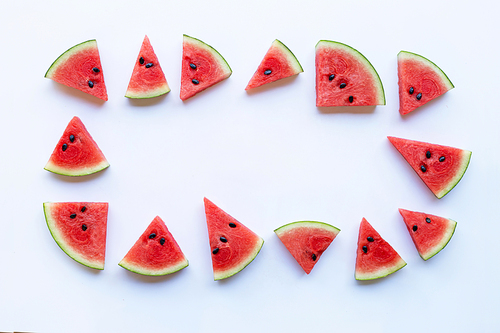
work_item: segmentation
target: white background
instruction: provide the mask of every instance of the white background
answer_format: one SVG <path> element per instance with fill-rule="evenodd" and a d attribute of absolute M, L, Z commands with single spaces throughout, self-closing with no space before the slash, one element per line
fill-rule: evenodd
<path fill-rule="evenodd" d="M 499 189 L 500 146 L 498 97 L 499 59 L 499 7 L 492 1 L 479 0 L 464 6 L 465 1 L 227 1 L 28 1 L 4 3 L 0 12 L 2 53 L 0 147 L 0 331 L 65 332 L 365 332 L 496 332 L 499 326 Z M 384 84 L 387 106 L 319 109 L 315 105 L 314 45 L 322 38 L 348 43 L 364 54 L 376 68 Z M 43 201 L 105 201 L 110 203 L 105 271 L 91 270 L 71 260 L 54 242 L 43 219 Z M 265 239 L 261 253 L 246 269 L 226 281 L 213 281 L 203 202 L 204 195 Z M 386 139 L 387 134 L 472 150 L 470 167 L 457 187 L 442 199 L 436 199 Z M 189 267 L 169 277 L 150 278 L 131 273 L 116 265 L 157 214 L 162 217 L 190 261 Z M 457 88 L 403 118 L 399 115 L 396 56 L 401 49 L 427 56 L 446 72 Z M 71 117 L 79 116 L 110 162 L 110 168 L 93 176 L 74 178 L 53 175 L 43 168 Z M 43 78 L 47 68 L 63 51 L 78 43 L 95 38 L 98 42 L 109 99 L 108 103 Z M 196 37 L 215 47 L 234 69 L 232 77 L 183 103 L 179 98 L 182 33 Z M 304 219 L 324 221 L 342 230 L 310 275 L 306 276 L 272 231 L 285 223 Z M 399 272 L 374 282 L 361 283 L 353 279 L 358 226 L 364 216 L 409 264 Z M 452 218 L 459 223 L 449 246 L 427 263 L 420 259 L 398 212 L 399 207 Z M 172 90 L 167 96 L 147 101 L 132 101 L 123 97 L 145 33 L 149 36 Z M 273 40 L 277 38 L 287 45 L 301 62 L 305 73 L 248 93 L 244 89 Z"/>

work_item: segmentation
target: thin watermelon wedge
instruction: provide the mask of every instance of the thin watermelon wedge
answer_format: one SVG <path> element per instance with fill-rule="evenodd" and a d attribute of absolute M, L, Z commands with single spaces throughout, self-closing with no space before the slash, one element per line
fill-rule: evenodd
<path fill-rule="evenodd" d="M 450 241 L 456 229 L 457 222 L 453 220 L 429 214 L 401 209 L 400 207 L 399 211 L 402 216 L 407 228 L 421 258 L 425 260 L 429 259 L 441 251 Z"/>
<path fill-rule="evenodd" d="M 324 251 L 329 247 L 340 231 L 341 230 L 327 223 L 313 221 L 298 221 L 281 226 L 274 231 L 281 241 L 306 273 L 309 274 L 319 260 Z"/>
<path fill-rule="evenodd" d="M 45 167 L 45 170 L 55 173 L 68 176 L 82 176 L 92 174 L 108 168 L 109 164 L 98 146 L 89 133 L 80 119 L 75 116 L 69 123 L 54 150 L 48 162 Z"/>
<path fill-rule="evenodd" d="M 463 176 L 468 167 L 472 153 L 466 150 L 424 142 L 410 140 L 388 136 L 388 139 L 401 154 L 436 197 L 441 198 L 452 190 L 456 186 Z"/>
<path fill-rule="evenodd" d="M 239 272 L 252 262 L 258 254 L 263 246 L 264 240 L 248 228 L 218 207 L 208 199 L 204 198 L 206 216 L 208 231 L 209 241 L 212 254 L 212 262 L 213 266 L 214 280 L 219 280 L 227 278 Z"/>
<path fill-rule="evenodd" d="M 357 50 L 347 45 L 338 42 L 326 40 L 320 40 L 317 44 L 315 49 L 316 55 L 315 61 L 316 67 L 316 105 L 319 107 L 342 106 L 362 106 L 385 105 L 385 96 L 383 86 L 379 76 L 377 72 L 370 62 Z"/>
<path fill-rule="evenodd" d="M 380 235 L 370 224 L 365 218 L 363 218 L 360 225 L 358 241 L 356 262 L 355 271 L 355 280 L 370 280 L 384 277 L 397 271 L 406 266 L 406 263 L 387 241 L 384 240 Z"/>
<path fill-rule="evenodd" d="M 272 82 L 301 73 L 303 69 L 298 60 L 288 47 L 280 41 L 276 39 L 273 43 L 261 62 L 258 68 L 249 82 L 245 90 L 247 90 L 261 86 L 268 83 Z"/>
<path fill-rule="evenodd" d="M 52 236 L 61 249 L 69 256 L 76 261 L 88 267 L 101 270 L 104 269 L 105 257 L 108 208 L 108 203 L 84 202 L 47 202 L 43 204 L 46 222 Z"/>
<path fill-rule="evenodd" d="M 404 116 L 418 107 L 432 100 L 455 87 L 446 74 L 438 66 L 428 59 L 420 55 L 405 51 L 400 51 L 398 55 L 398 76 L 400 108 L 399 113 Z"/>
<path fill-rule="evenodd" d="M 200 92 L 231 76 L 232 71 L 229 65 L 219 52 L 209 45 L 200 40 L 183 34 L 183 47 L 180 97 L 183 101 L 188 99 Z"/>
<path fill-rule="evenodd" d="M 188 261 L 162 219 L 157 215 L 144 232 L 120 262 L 119 265 L 128 270 L 139 274 L 151 276 L 160 276 L 170 274 L 178 271 L 188 266 Z"/>
<path fill-rule="evenodd" d="M 97 97 L 107 102 L 108 97 L 103 75 L 103 72 L 96 40 L 94 39 L 76 45 L 66 51 L 55 60 L 46 72 L 45 77 L 67 86 L 75 88 L 81 91 Z"/>
<path fill-rule="evenodd" d="M 170 89 L 162 69 L 148 37 L 145 36 L 138 56 L 132 74 L 125 96 L 126 97 L 134 99 L 142 99 L 151 98 L 163 95 L 171 91 Z"/>

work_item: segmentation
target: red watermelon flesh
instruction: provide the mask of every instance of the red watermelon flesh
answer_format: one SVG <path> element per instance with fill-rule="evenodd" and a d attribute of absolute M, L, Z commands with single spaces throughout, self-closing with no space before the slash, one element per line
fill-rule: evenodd
<path fill-rule="evenodd" d="M 156 216 L 145 231 L 136 242 L 119 264 L 126 269 L 139 274 L 154 276 L 167 275 L 178 271 L 188 266 L 188 261 L 179 246 L 163 221 L 159 216 Z"/>
<path fill-rule="evenodd" d="M 180 98 L 184 101 L 202 91 L 227 78 L 233 73 L 225 59 L 211 46 L 195 38 L 185 35 L 183 36 L 183 48 L 181 78 L 181 85 Z"/>
<path fill-rule="evenodd" d="M 73 47 L 64 52 L 60 57 L 55 60 L 46 73 L 45 77 L 67 86 L 72 87 L 106 101 L 108 100 L 99 53 L 96 40 L 89 40 Z"/>
<path fill-rule="evenodd" d="M 255 259 L 264 243 L 263 239 L 238 221 L 222 210 L 206 198 L 204 198 L 205 208 L 210 246 L 212 253 L 212 260 L 214 276 L 214 280 L 218 280 L 227 278 L 239 272 Z"/>
<path fill-rule="evenodd" d="M 101 151 L 79 118 L 75 116 L 69 123 L 54 150 L 44 169 L 58 174 L 70 176 L 80 176 L 95 173 L 109 167 L 109 164 Z"/>
<path fill-rule="evenodd" d="M 401 51 L 398 55 L 398 76 L 400 108 L 400 113 L 404 115 L 412 111 L 418 107 L 430 101 L 443 94 L 454 87 L 452 83 L 443 71 L 435 64 L 426 58 L 412 52 Z"/>
<path fill-rule="evenodd" d="M 406 263 L 393 248 L 388 242 L 383 239 L 380 235 L 368 222 L 364 217 L 360 225 L 358 241 L 355 274 L 356 280 L 368 280 L 380 278 L 389 275 L 406 266 Z"/>
<path fill-rule="evenodd" d="M 62 202 L 58 203 L 44 203 L 44 211 L 47 225 L 51 234 L 56 242 L 65 253 L 76 261 L 91 268 L 100 269 L 104 269 L 105 257 L 108 203 L 74 202 Z"/>
<path fill-rule="evenodd" d="M 316 46 L 316 104 L 318 107 L 341 106 L 358 106 L 385 105 L 385 98 L 384 91 L 381 80 L 376 71 L 369 61 L 359 52 L 353 48 L 341 43 L 325 40 L 321 40 Z"/>
<path fill-rule="evenodd" d="M 441 198 L 454 188 L 461 179 L 467 169 L 471 156 L 471 152 L 466 150 L 424 142 L 404 139 L 389 136 L 388 138 L 427 186 L 433 192 L 437 198 Z"/>
<path fill-rule="evenodd" d="M 422 259 L 428 260 L 439 252 L 447 245 L 454 233 L 457 223 L 453 220 L 425 213 L 411 211 L 403 209 L 398 209 L 403 218 L 407 228 L 416 247 L 418 252 Z"/>
<path fill-rule="evenodd" d="M 150 42 L 149 38 L 145 35 L 141 49 L 137 58 L 133 72 L 126 92 L 125 97 L 139 99 L 156 97 L 168 93 L 170 89 L 157 57 Z"/>
<path fill-rule="evenodd" d="M 295 55 L 279 40 L 275 40 L 268 51 L 245 89 L 248 90 L 272 82 L 301 73 L 303 70 Z"/>

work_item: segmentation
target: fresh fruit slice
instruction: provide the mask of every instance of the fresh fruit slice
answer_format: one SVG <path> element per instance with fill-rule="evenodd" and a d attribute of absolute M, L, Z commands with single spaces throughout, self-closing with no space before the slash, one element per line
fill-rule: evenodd
<path fill-rule="evenodd" d="M 212 253 L 212 260 L 214 276 L 214 280 L 218 280 L 227 278 L 239 272 L 254 260 L 264 243 L 263 239 L 232 217 L 218 207 L 206 198 L 204 198 L 205 208 L 210 246 Z"/>
<path fill-rule="evenodd" d="M 423 142 L 416 141 L 393 137 L 388 136 L 388 139 L 401 154 L 427 186 L 435 195 L 437 198 L 441 198 L 454 188 L 463 176 L 469 164 L 472 152 L 466 150 Z"/>
<path fill-rule="evenodd" d="M 417 54 L 405 51 L 401 51 L 398 55 L 398 67 L 400 111 L 400 115 L 405 115 L 424 104 L 443 94 L 454 87 L 451 81 L 439 67 L 426 58 Z"/>
<path fill-rule="evenodd" d="M 404 221 L 418 252 L 422 259 L 427 260 L 435 255 L 443 249 L 447 245 L 454 233 L 457 222 L 453 220 L 433 215 L 401 209 L 399 211 L 402 216 Z"/>
<path fill-rule="evenodd" d="M 181 83 L 180 98 L 184 101 L 202 91 L 227 78 L 233 73 L 225 59 L 211 46 L 195 38 L 183 34 L 183 51 L 182 62 Z"/>
<path fill-rule="evenodd" d="M 368 222 L 364 217 L 360 225 L 357 252 L 355 274 L 356 280 L 371 280 L 387 276 L 406 266 L 406 263 L 394 249 L 391 245 L 384 240 L 380 235 Z"/>
<path fill-rule="evenodd" d="M 170 274 L 178 271 L 188 266 L 188 261 L 179 246 L 163 221 L 159 216 L 156 216 L 145 231 L 136 242 L 126 255 L 120 262 L 119 265 L 128 270 L 139 274 L 151 276 L 158 276 Z"/>
<path fill-rule="evenodd" d="M 109 167 L 109 164 L 101 151 L 79 118 L 75 116 L 69 123 L 54 150 L 48 162 L 45 167 L 46 170 L 59 174 L 69 176 L 81 176 L 95 173 Z"/>
<path fill-rule="evenodd" d="M 318 107 L 341 106 L 358 106 L 385 105 L 385 96 L 382 83 L 378 74 L 370 62 L 359 52 L 350 46 L 337 42 L 325 40 L 320 40 L 316 46 L 316 104 Z"/>
<path fill-rule="evenodd" d="M 48 202 L 43 204 L 46 222 L 52 236 L 61 249 L 69 256 L 76 261 L 88 267 L 103 270 L 105 261 L 106 237 L 107 224 L 108 203 L 72 202 L 62 202 L 54 203 Z"/>
<path fill-rule="evenodd" d="M 76 45 L 66 51 L 54 61 L 46 73 L 45 77 L 67 86 L 72 87 L 106 101 L 108 100 L 99 53 L 96 40 L 94 39 Z"/>
<path fill-rule="evenodd" d="M 155 97 L 168 93 L 170 89 L 157 57 L 147 36 L 145 36 L 134 69 L 126 92 L 125 97 L 136 99 L 143 99 Z"/>
<path fill-rule="evenodd" d="M 330 245 L 340 231 L 341 230 L 327 223 L 312 221 L 299 221 L 284 225 L 274 231 L 281 241 L 296 260 L 308 275 L 319 260 L 322 254 Z"/>
<path fill-rule="evenodd" d="M 303 69 L 294 54 L 280 41 L 276 39 L 272 44 L 258 68 L 249 82 L 245 90 L 247 90 L 258 87 L 267 83 L 273 82 L 277 80 L 292 76 L 303 72 Z"/>

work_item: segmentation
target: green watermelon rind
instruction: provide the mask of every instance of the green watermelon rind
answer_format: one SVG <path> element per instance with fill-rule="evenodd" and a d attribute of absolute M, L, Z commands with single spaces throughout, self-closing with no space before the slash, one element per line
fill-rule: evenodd
<path fill-rule="evenodd" d="M 181 270 L 189 265 L 188 259 L 183 258 L 186 259 L 182 261 L 173 266 L 160 270 L 154 270 L 146 269 L 138 265 L 131 263 L 124 259 L 120 261 L 118 265 L 132 272 L 143 275 L 150 276 L 162 276 L 174 273 Z"/>
<path fill-rule="evenodd" d="M 376 279 L 385 277 L 401 269 L 407 265 L 407 264 L 401 257 L 400 260 L 392 266 L 382 268 L 376 272 L 364 273 L 355 272 L 355 279 L 359 281 L 373 280 Z"/>
<path fill-rule="evenodd" d="M 260 237 L 259 236 L 259 241 L 255 246 L 252 252 L 237 266 L 227 270 L 214 272 L 214 281 L 225 279 L 230 277 L 236 274 L 241 271 L 247 266 L 256 258 L 260 251 L 264 243 L 264 240 Z"/>
<path fill-rule="evenodd" d="M 132 99 L 147 99 L 156 97 L 164 95 L 170 92 L 171 90 L 168 85 L 169 84 L 166 84 L 161 87 L 151 90 L 146 91 L 148 92 L 135 93 L 131 91 L 127 90 L 125 97 Z"/>
<path fill-rule="evenodd" d="M 315 50 L 322 46 L 332 48 L 340 48 L 352 55 L 354 57 L 358 59 L 361 63 L 365 64 L 365 68 L 371 72 L 375 82 L 375 86 L 378 90 L 377 99 L 377 105 L 386 105 L 385 93 L 384 88 L 382 82 L 378 73 L 374 67 L 368 59 L 360 52 L 354 48 L 346 44 L 339 42 L 328 40 L 321 40 L 315 45 Z"/>
<path fill-rule="evenodd" d="M 448 184 L 441 191 L 437 193 L 435 193 L 435 195 L 439 200 L 443 197 L 453 189 L 460 181 L 468 168 L 470 161 L 472 153 L 471 151 L 463 150 L 463 157 L 458 171 L 454 178 L 452 178 Z"/>
<path fill-rule="evenodd" d="M 282 226 L 274 230 L 275 233 L 279 236 L 287 232 L 296 228 L 303 227 L 318 228 L 326 230 L 334 233 L 337 235 L 341 230 L 338 228 L 331 225 L 327 223 L 316 221 L 312 221 L 306 220 L 308 221 L 298 221 L 289 223 Z"/>
<path fill-rule="evenodd" d="M 70 48 L 60 55 L 51 65 L 45 74 L 44 77 L 51 79 L 55 71 L 70 58 L 75 54 L 88 49 L 97 49 L 97 43 L 96 39 L 92 39 L 78 44 Z"/>
<path fill-rule="evenodd" d="M 225 75 L 224 79 L 228 78 L 232 74 L 232 70 L 228 63 L 225 59 L 216 49 L 202 41 L 198 39 L 185 34 L 183 34 L 183 42 L 185 43 L 192 44 L 199 48 L 202 48 L 206 50 L 213 55 L 216 60 L 218 60 L 217 63 L 224 69 L 224 73 Z"/>
<path fill-rule="evenodd" d="M 433 62 L 425 57 L 415 53 L 401 50 L 398 54 L 398 61 L 403 61 L 409 59 L 414 60 L 419 62 L 424 66 L 432 68 L 435 73 L 442 79 L 442 83 L 446 86 L 447 90 L 453 89 L 454 85 L 449 78 L 442 69 Z"/>
<path fill-rule="evenodd" d="M 54 164 L 49 161 L 44 168 L 46 170 L 56 174 L 73 177 L 85 176 L 93 174 L 102 171 L 110 166 L 109 161 L 105 160 L 100 163 L 92 167 L 84 167 L 76 169 L 77 168 L 63 168 L 58 166 Z"/>
<path fill-rule="evenodd" d="M 303 68 L 297 58 L 291 50 L 283 43 L 280 40 L 276 39 L 272 44 L 273 47 L 279 48 L 286 57 L 288 65 L 292 67 L 294 71 L 294 75 L 304 72 Z"/>

